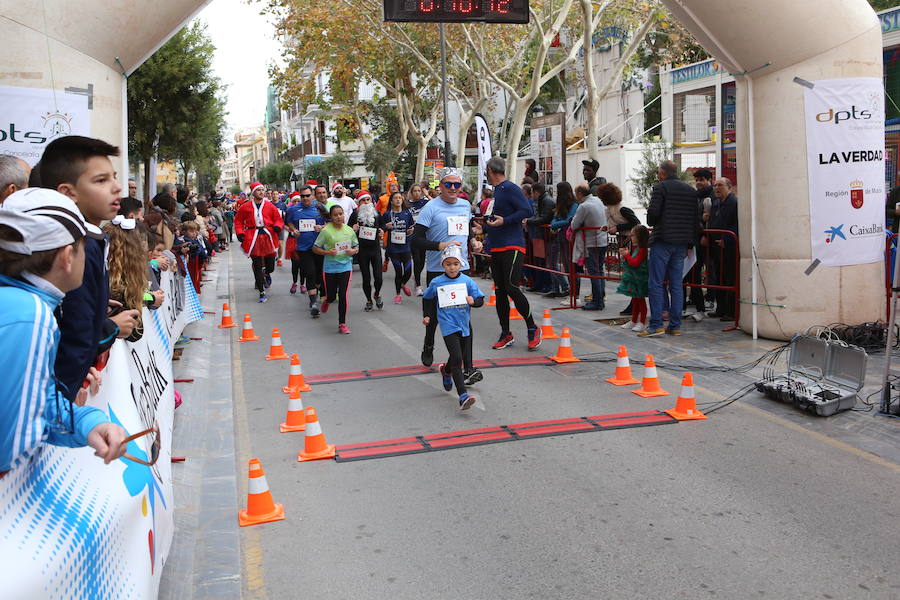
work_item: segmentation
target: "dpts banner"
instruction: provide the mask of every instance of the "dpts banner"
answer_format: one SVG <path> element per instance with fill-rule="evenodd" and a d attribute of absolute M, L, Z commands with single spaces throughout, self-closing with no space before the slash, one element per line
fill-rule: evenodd
<path fill-rule="evenodd" d="M 104 371 L 101 390 L 88 403 L 108 412 L 111 421 L 120 424 L 130 435 L 158 424 L 162 444 L 160 457 L 153 468 L 123 458 L 106 466 L 89 448 L 72 449 L 47 445 L 29 464 L 11 472 L 0 481 L 0 573 L 3 598 L 42 599 L 113 599 L 132 600 L 156 598 L 162 569 L 173 538 L 173 499 L 170 461 L 174 411 L 174 392 L 171 361 L 174 344 L 185 325 L 202 318 L 203 312 L 190 281 L 166 271 L 161 282 L 167 298 L 158 311 L 143 310 L 144 336 L 137 342 L 115 341 Z M 129 443 L 127 454 L 149 461 L 147 437 Z"/>
<path fill-rule="evenodd" d="M 812 257 L 827 266 L 855 265 L 883 260 L 884 240 L 885 165 L 884 160 L 884 94 L 882 80 L 877 78 L 849 78 L 813 82 L 813 87 L 805 89 L 805 102 Z"/>
<path fill-rule="evenodd" d="M 480 204 L 482 197 L 482 192 L 487 184 L 486 173 L 486 165 L 492 156 L 490 133 L 485 119 L 480 113 L 475 115 L 474 120 L 476 131 L 476 138 L 478 145 L 478 185 L 475 197 L 476 205 Z"/>
<path fill-rule="evenodd" d="M 32 166 L 38 162 L 47 144 L 54 139 L 70 135 L 81 135 L 90 136 L 91 121 L 87 95 L 83 95 L 45 89 L 0 86 L 0 154 L 9 154 L 20 158 Z"/>

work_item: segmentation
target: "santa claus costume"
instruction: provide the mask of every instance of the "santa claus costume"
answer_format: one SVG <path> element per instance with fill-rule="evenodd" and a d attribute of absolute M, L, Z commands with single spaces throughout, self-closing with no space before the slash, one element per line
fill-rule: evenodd
<path fill-rule="evenodd" d="M 251 184 L 251 201 L 246 202 L 237 210 L 234 220 L 234 230 L 245 254 L 250 257 L 256 287 L 259 292 L 259 302 L 266 302 L 267 298 L 265 291 L 271 284 L 271 274 L 274 270 L 278 243 L 278 236 L 283 227 L 283 221 L 281 213 L 273 203 L 265 198 L 265 186 L 257 181 Z"/>

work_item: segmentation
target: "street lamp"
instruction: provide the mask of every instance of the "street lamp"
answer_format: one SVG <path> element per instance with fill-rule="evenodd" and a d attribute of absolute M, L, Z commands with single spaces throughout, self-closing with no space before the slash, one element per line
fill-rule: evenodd
<path fill-rule="evenodd" d="M 296 174 L 297 173 L 292 172 L 290 179 L 291 185 L 291 191 L 296 191 L 296 184 L 299 180 Z"/>
<path fill-rule="evenodd" d="M 539 118 L 544 116 L 544 107 L 539 104 L 535 104 L 531 110 L 533 118 Z"/>

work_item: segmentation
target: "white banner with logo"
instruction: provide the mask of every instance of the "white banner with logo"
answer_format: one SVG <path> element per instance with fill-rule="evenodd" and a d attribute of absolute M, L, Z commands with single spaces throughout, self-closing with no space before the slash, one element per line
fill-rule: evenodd
<path fill-rule="evenodd" d="M 47 89 L 0 86 L 0 154 L 8 154 L 19 157 L 32 166 L 38 162 L 47 144 L 54 139 L 69 135 L 80 135 L 91 136 L 91 120 L 87 95 L 70 93 L 60 90 L 55 91 Z"/>
<path fill-rule="evenodd" d="M 111 348 L 100 392 L 89 400 L 89 404 L 107 411 L 111 421 L 120 424 L 130 435 L 159 424 L 162 452 L 153 468 L 123 458 L 105 466 L 90 448 L 73 449 L 47 445 L 30 463 L 8 473 L 0 482 L 0 579 L 3 583 L 0 597 L 38 599 L 114 599 L 131 600 L 157 598 L 161 572 L 173 538 L 173 496 L 170 459 L 174 414 L 174 391 L 171 360 L 174 344 L 186 325 L 203 317 L 203 310 L 189 280 L 164 272 L 161 286 L 167 295 L 164 304 L 156 311 L 143 310 L 144 336 L 134 343 L 118 340 Z M 148 461 L 150 448 L 146 437 L 128 443 L 127 454 Z"/>
<path fill-rule="evenodd" d="M 481 114 L 476 114 L 474 118 L 474 123 L 476 130 L 476 138 L 478 145 L 478 183 L 477 192 L 474 197 L 476 205 L 480 204 L 483 190 L 487 184 L 486 171 L 486 165 L 492 156 L 492 152 L 490 134 L 486 120 Z"/>
<path fill-rule="evenodd" d="M 870 263 L 884 260 L 884 205 L 885 199 L 884 124 L 883 81 L 878 78 L 848 78 L 812 82 L 814 87 L 805 89 L 805 101 L 812 256 L 826 266 L 840 266 Z"/>

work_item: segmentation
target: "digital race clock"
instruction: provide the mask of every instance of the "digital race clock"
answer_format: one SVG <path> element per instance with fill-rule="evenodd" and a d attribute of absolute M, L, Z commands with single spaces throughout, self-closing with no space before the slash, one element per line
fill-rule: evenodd
<path fill-rule="evenodd" d="M 524 24 L 529 22 L 528 0 L 384 0 L 384 20 L 406 22 L 476 22 Z"/>

